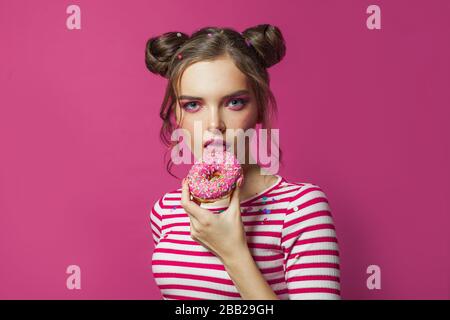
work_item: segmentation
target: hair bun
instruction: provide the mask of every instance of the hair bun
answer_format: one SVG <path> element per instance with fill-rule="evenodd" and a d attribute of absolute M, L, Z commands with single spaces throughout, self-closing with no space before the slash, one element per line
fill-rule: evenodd
<path fill-rule="evenodd" d="M 187 41 L 189 37 L 185 34 L 181 32 L 168 32 L 159 36 L 153 37 L 148 40 L 146 44 L 145 57 L 145 62 L 148 69 L 150 72 L 166 77 L 173 57 L 175 53 L 178 49 L 181 46 Z"/>
<path fill-rule="evenodd" d="M 284 39 L 282 34 L 279 28 L 275 26 L 268 24 L 262 24 L 257 26 L 246 29 L 242 34 L 246 39 L 250 40 L 252 46 L 253 46 L 265 67 L 268 68 L 276 64 L 282 60 L 286 52 L 286 48 Z"/>

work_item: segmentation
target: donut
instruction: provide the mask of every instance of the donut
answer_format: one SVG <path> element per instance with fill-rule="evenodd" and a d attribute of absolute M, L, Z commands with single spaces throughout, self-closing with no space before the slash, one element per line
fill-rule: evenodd
<path fill-rule="evenodd" d="M 232 153 L 224 149 L 214 147 L 206 148 L 201 160 L 197 160 L 190 169 L 187 177 L 190 193 L 198 201 L 204 203 L 210 203 L 228 197 L 234 189 L 239 178 L 243 179 L 243 171 L 239 162 Z"/>

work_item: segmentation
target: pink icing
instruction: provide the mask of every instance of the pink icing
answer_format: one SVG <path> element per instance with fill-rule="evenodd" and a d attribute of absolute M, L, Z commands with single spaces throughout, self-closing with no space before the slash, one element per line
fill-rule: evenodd
<path fill-rule="evenodd" d="M 196 161 L 190 170 L 187 177 L 190 191 L 192 195 L 198 198 L 212 200 L 221 198 L 231 192 L 235 186 L 236 182 L 242 175 L 242 168 L 239 162 L 232 153 L 229 152 L 220 148 L 212 147 L 204 149 L 203 158 L 204 159 Z M 214 176 L 215 172 L 218 176 Z"/>

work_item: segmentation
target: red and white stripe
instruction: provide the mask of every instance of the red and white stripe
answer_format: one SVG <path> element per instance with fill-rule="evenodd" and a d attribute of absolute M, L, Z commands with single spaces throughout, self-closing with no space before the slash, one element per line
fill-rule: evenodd
<path fill-rule="evenodd" d="M 292 183 L 279 176 L 279 180 L 275 185 L 259 194 L 241 203 L 242 218 L 247 237 L 248 246 L 257 265 L 268 283 L 281 300 L 315 299 L 340 299 L 339 248 L 332 216 L 326 195 L 319 186 L 309 183 Z M 191 239 L 189 217 L 181 206 L 181 189 L 167 193 L 155 202 L 150 214 L 150 222 L 155 248 L 152 257 L 152 272 L 164 299 L 188 300 L 201 299 L 215 300 L 220 299 L 242 299 L 220 260 L 199 243 Z M 225 208 L 207 208 L 216 214 Z"/>

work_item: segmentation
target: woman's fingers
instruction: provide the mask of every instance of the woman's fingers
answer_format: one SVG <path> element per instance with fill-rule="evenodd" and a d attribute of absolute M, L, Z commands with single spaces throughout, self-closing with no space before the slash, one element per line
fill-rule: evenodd
<path fill-rule="evenodd" d="M 205 213 L 205 209 L 200 207 L 200 206 L 190 199 L 190 196 L 189 187 L 186 179 L 183 179 L 182 186 L 181 204 L 187 213 L 198 221 L 200 222 L 205 219 L 204 218 Z"/>
<path fill-rule="evenodd" d="M 196 204 L 191 201 L 190 196 L 189 187 L 187 182 L 186 179 L 183 179 L 182 183 L 182 187 L 181 204 L 187 213 L 190 213 L 195 210 L 195 208 Z M 193 214 L 194 216 L 195 218 L 195 214 Z"/>
<path fill-rule="evenodd" d="M 234 209 L 239 209 L 240 212 L 240 181 L 239 181 L 236 186 L 234 190 L 232 192 L 229 207 L 233 208 Z"/>

